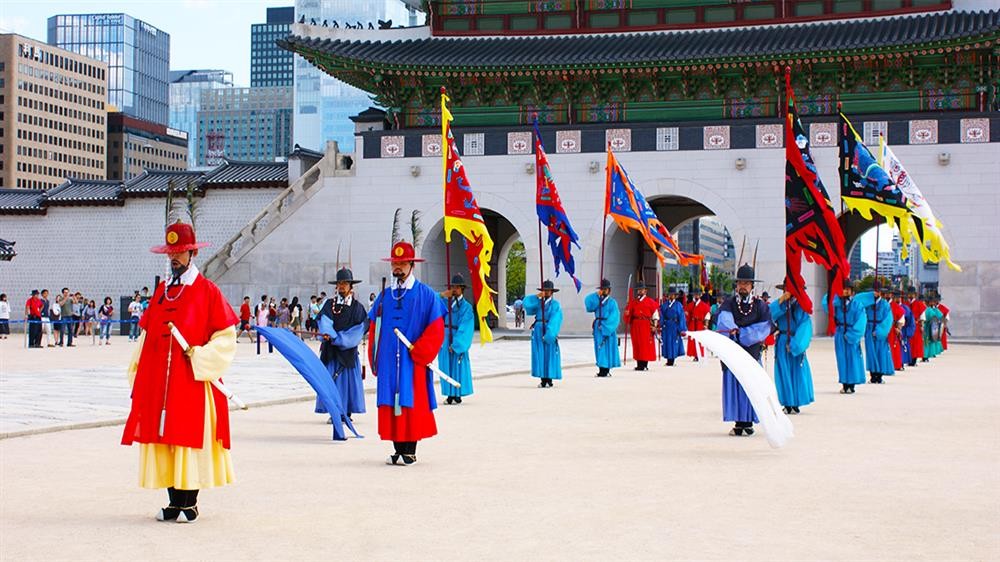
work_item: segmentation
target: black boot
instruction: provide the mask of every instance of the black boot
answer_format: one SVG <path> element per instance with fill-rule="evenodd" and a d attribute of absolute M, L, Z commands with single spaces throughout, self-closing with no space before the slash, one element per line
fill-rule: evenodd
<path fill-rule="evenodd" d="M 842 384 L 842 388 L 840 392 L 842 394 L 848 394 L 850 391 L 850 385 L 846 384 Z"/>
<path fill-rule="evenodd" d="M 197 506 L 197 502 L 198 490 L 177 490 L 182 496 L 180 509 L 180 513 L 177 518 L 177 523 L 192 523 L 198 518 L 199 514 Z"/>
<path fill-rule="evenodd" d="M 455 404 L 461 404 L 462 402 L 462 398 L 460 397 L 455 397 L 454 400 Z"/>
<path fill-rule="evenodd" d="M 394 453 L 389 456 L 386 461 L 386 464 L 391 465 L 395 465 L 399 464 L 402 452 L 402 442 L 393 442 L 394 449 Z"/>
<path fill-rule="evenodd" d="M 401 457 L 402 459 L 403 465 L 408 466 L 413 464 L 417 462 L 416 453 L 416 448 L 417 442 L 413 441 L 414 442 L 407 442 L 403 443 L 403 450 L 404 452 Z"/>
<path fill-rule="evenodd" d="M 172 487 L 168 487 L 167 490 L 169 502 L 168 506 L 160 510 L 156 517 L 157 521 L 176 521 L 180 513 L 179 505 L 179 491 Z"/>
<path fill-rule="evenodd" d="M 674 366 L 674 359 L 668 359 L 666 365 L 669 366 Z"/>

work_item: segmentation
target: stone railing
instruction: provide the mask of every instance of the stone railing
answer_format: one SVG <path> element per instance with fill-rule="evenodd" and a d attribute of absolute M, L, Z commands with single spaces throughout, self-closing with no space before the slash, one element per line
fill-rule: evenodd
<path fill-rule="evenodd" d="M 311 198 L 316 193 L 321 190 L 324 184 L 323 177 L 353 175 L 355 170 L 346 168 L 343 163 L 345 155 L 339 153 L 335 143 L 331 142 L 324 157 L 304 173 L 217 251 L 201 268 L 204 275 L 209 279 L 217 281 L 235 264 Z"/>

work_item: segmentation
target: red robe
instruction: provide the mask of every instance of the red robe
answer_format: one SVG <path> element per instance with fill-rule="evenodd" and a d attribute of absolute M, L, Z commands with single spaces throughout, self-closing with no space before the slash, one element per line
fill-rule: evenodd
<path fill-rule="evenodd" d="M 946 322 L 943 330 L 942 328 L 941 340 L 942 350 L 948 350 L 947 335 L 947 326 Z M 942 303 L 938 303 L 938 309 L 941 313 L 944 320 L 947 320 L 947 317 L 950 311 L 950 309 Z"/>
<path fill-rule="evenodd" d="M 637 299 L 630 300 L 625 312 L 625 320 L 629 329 L 629 334 L 632 339 L 633 357 L 636 361 L 657 361 L 657 350 L 652 323 L 653 316 L 658 310 L 658 303 L 647 295 Z"/>
<path fill-rule="evenodd" d="M 913 335 L 910 340 L 910 352 L 911 360 L 920 359 L 924 357 L 923 348 L 923 323 L 921 318 L 927 307 L 923 301 L 918 299 L 913 299 L 908 303 L 916 325 Z"/>
<path fill-rule="evenodd" d="M 890 304 L 893 317 L 893 325 L 889 332 L 888 341 L 893 359 L 894 369 L 898 371 L 903 369 L 901 337 L 898 327 L 898 323 L 903 317 L 905 313 L 901 305 L 894 301 Z"/>
<path fill-rule="evenodd" d="M 132 406 L 123 431 L 122 444 L 143 443 L 159 443 L 200 449 L 209 445 L 204 443 L 205 423 L 205 382 L 195 380 L 190 362 L 170 332 L 167 323 L 172 322 L 192 347 L 206 344 L 215 332 L 235 326 L 238 320 L 232 308 L 215 284 L 199 274 L 190 286 L 172 286 L 167 294 L 176 300 L 162 299 L 165 283 L 158 286 L 138 324 L 146 332 L 132 391 Z M 226 397 L 212 386 L 216 417 L 216 437 L 226 449 L 230 448 L 228 405 Z M 163 436 L 158 435 L 161 413 L 165 403 L 166 413 Z M 169 379 L 167 373 L 169 351 Z M 164 402 L 164 391 L 167 384 L 166 397 Z"/>
<path fill-rule="evenodd" d="M 707 329 L 705 319 L 711 312 L 711 306 L 703 300 L 700 299 L 688 304 L 685 309 L 688 331 L 695 331 Z M 699 345 L 696 347 L 695 340 L 688 338 L 687 355 L 691 357 L 701 357 L 705 355 L 703 346 Z"/>

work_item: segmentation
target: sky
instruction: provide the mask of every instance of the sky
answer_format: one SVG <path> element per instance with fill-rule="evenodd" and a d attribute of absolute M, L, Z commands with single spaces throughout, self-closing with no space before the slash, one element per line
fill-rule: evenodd
<path fill-rule="evenodd" d="M 141 20 L 169 34 L 171 39 L 170 70 L 195 69 L 223 69 L 233 73 L 235 84 L 242 86 L 250 86 L 250 26 L 254 23 L 264 23 L 266 19 L 266 7 L 294 6 L 294 0 L 89 0 L 0 0 L 0 33 L 16 33 L 44 42 L 47 38 L 47 17 L 60 14 L 123 12 Z"/>

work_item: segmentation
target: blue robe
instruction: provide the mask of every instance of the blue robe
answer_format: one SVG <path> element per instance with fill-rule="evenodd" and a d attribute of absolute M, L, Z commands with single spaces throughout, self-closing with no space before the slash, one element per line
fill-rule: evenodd
<path fill-rule="evenodd" d="M 369 321 L 376 322 L 381 314 L 378 332 L 374 334 L 374 361 L 372 366 L 377 378 L 377 406 L 395 407 L 397 395 L 401 408 L 414 408 L 414 364 L 409 351 L 392 331 L 397 327 L 413 344 L 421 337 L 426 329 L 445 315 L 445 306 L 436 292 L 418 280 L 414 280 L 413 288 L 401 290 L 388 286 L 376 299 L 369 313 Z M 424 368 L 426 388 L 430 410 L 436 409 L 437 405 L 432 372 Z"/>
<path fill-rule="evenodd" d="M 620 356 L 618 346 L 617 330 L 621 317 L 619 308 L 615 300 L 609 296 L 603 299 L 596 292 L 588 295 L 585 300 L 586 311 L 595 313 L 595 319 L 593 323 L 593 334 L 596 362 L 598 368 L 609 369 L 621 366 Z"/>
<path fill-rule="evenodd" d="M 441 370 L 460 383 L 461 387 L 457 388 L 442 380 L 441 384 L 442 394 L 449 397 L 461 397 L 473 394 L 473 383 L 469 350 L 472 344 L 474 331 L 474 315 L 472 306 L 465 298 L 456 298 L 449 306 L 449 300 L 442 299 L 445 308 L 451 307 L 450 314 L 446 312 L 444 318 L 445 334 L 444 339 L 438 358 L 438 365 Z"/>
<path fill-rule="evenodd" d="M 806 353 L 812 339 L 813 329 L 811 316 L 803 310 L 796 299 L 792 298 L 781 304 L 776 300 L 769 305 L 772 321 L 779 330 L 775 343 L 775 383 L 779 401 L 784 407 L 797 407 L 806 405 L 814 402 L 814 391 L 811 370 Z"/>
<path fill-rule="evenodd" d="M 661 325 L 661 355 L 666 359 L 675 359 L 680 356 L 684 356 L 685 352 L 680 333 L 687 331 L 686 320 L 683 305 L 676 300 L 671 303 L 667 301 L 662 302 L 659 309 L 659 313 Z"/>
<path fill-rule="evenodd" d="M 899 304 L 903 308 L 904 314 L 904 325 L 901 330 L 901 350 L 902 364 L 905 366 L 909 364 L 912 359 L 910 348 L 910 341 L 914 334 L 916 329 L 915 321 L 910 307 L 904 303 Z"/>
<path fill-rule="evenodd" d="M 840 384 L 864 384 L 866 380 L 864 368 L 864 361 L 860 344 L 865 332 L 866 318 L 863 308 L 854 298 L 845 303 L 841 296 L 835 296 L 833 302 L 836 327 L 834 338 L 835 350 Z M 827 295 L 822 298 L 824 310 L 828 312 Z"/>
<path fill-rule="evenodd" d="M 352 349 L 356 360 L 353 367 L 345 367 L 338 361 L 334 359 L 325 363 L 341 399 L 342 404 L 347 415 L 365 412 L 364 389 L 361 374 L 361 365 L 357 350 L 366 332 L 366 324 L 358 324 L 344 331 L 337 332 L 333 327 L 332 321 L 327 316 L 321 316 L 319 320 L 319 333 L 330 336 L 330 343 L 337 348 L 344 350 Z M 317 397 L 315 408 L 315 413 L 329 413 Z"/>
<path fill-rule="evenodd" d="M 733 339 L 759 362 L 764 341 L 770 333 L 771 325 L 770 309 L 761 299 L 753 298 L 749 313 L 744 314 L 737 305 L 737 297 L 728 297 L 719 310 L 717 330 L 726 332 L 738 328 L 740 333 Z M 759 422 L 757 416 L 747 395 L 732 372 L 723 364 L 723 381 L 722 396 L 724 421 L 747 422 Z"/>
<path fill-rule="evenodd" d="M 527 295 L 524 299 L 524 307 L 526 314 L 535 315 L 535 321 L 532 326 L 531 373 L 533 377 L 557 380 L 562 379 L 561 360 L 558 337 L 563 319 L 563 315 L 559 302 L 552 298 L 547 299 L 544 305 L 544 316 L 542 312 L 541 300 L 536 295 Z"/>
<path fill-rule="evenodd" d="M 881 298 L 876 298 L 873 292 L 865 292 L 856 295 L 855 299 L 865 310 L 867 321 L 865 333 L 865 345 L 866 367 L 869 372 L 887 375 L 894 375 L 894 367 L 891 349 L 888 340 L 889 333 L 895 323 L 889 302 Z"/>
<path fill-rule="evenodd" d="M 321 358 L 329 373 L 338 392 L 346 415 L 366 412 L 363 382 L 361 372 L 362 366 L 357 349 L 367 332 L 367 315 L 362 304 L 355 299 L 350 307 L 339 308 L 334 312 L 334 299 L 328 299 L 324 304 L 318 317 L 318 333 L 329 336 L 329 340 L 324 341 L 321 346 Z M 314 409 L 315 413 L 329 413 L 318 397 Z"/>

